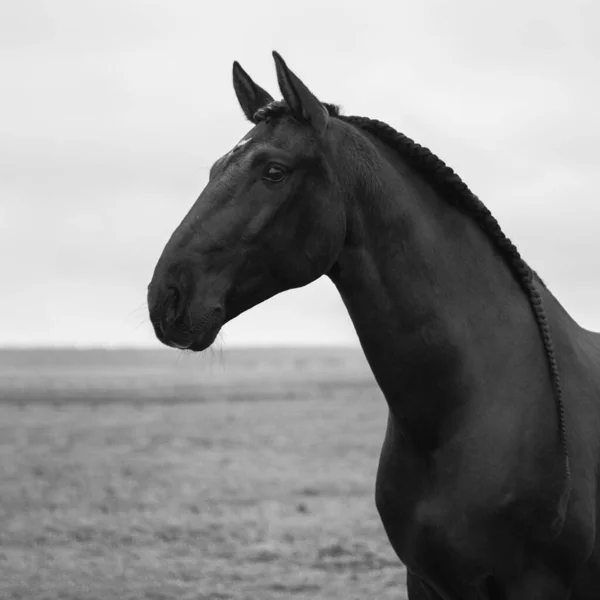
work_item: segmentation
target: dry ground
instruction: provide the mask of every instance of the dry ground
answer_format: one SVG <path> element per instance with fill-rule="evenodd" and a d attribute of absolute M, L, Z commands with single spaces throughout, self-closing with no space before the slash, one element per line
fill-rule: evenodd
<path fill-rule="evenodd" d="M 76 373 L 87 373 L 75 383 L 65 367 L 62 385 L 48 386 L 47 377 L 57 371 L 55 363 L 37 367 L 27 382 L 12 357 L 2 362 L 4 404 L 0 404 L 0 599 L 232 599 L 267 600 L 276 599 L 405 599 L 405 572 L 389 545 L 374 506 L 373 493 L 376 468 L 385 425 L 386 405 L 367 371 L 352 359 L 331 360 L 327 369 L 311 367 L 310 358 L 289 357 L 274 370 L 253 354 L 243 378 L 239 355 L 222 373 L 180 360 L 177 369 L 148 386 L 141 374 L 144 369 L 155 374 L 159 368 L 125 361 L 96 370 L 77 364 Z M 189 378 L 200 373 L 204 392 L 195 396 Z M 276 399 L 286 388 L 295 390 L 290 399 Z M 103 380 L 108 393 L 99 393 Z M 49 389 L 44 394 L 39 377 Z M 165 396 L 158 402 L 157 389 Z"/>

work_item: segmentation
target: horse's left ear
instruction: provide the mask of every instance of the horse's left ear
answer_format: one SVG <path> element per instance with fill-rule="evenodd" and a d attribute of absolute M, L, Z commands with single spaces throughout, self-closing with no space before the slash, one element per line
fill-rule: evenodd
<path fill-rule="evenodd" d="M 312 93 L 300 79 L 289 69 L 281 56 L 274 50 L 273 55 L 275 61 L 278 83 L 284 99 L 289 107 L 294 117 L 301 121 L 309 121 L 319 134 L 323 134 L 327 126 L 329 115 L 327 110 L 324 106 Z"/>
<path fill-rule="evenodd" d="M 273 101 L 272 96 L 253 81 L 250 77 L 237 61 L 233 62 L 233 83 L 236 95 L 243 111 L 248 120 L 254 123 L 254 115 L 256 111 Z"/>

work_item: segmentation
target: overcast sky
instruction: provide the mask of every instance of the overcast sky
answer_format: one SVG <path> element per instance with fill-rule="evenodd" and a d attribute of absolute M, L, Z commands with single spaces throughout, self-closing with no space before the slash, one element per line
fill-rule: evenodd
<path fill-rule="evenodd" d="M 231 62 L 237 59 L 257 82 L 279 98 L 271 53 L 275 48 L 322 100 L 341 104 L 346 113 L 380 118 L 429 148 L 456 170 L 498 218 L 503 228 L 578 322 L 600 331 L 600 84 L 600 3 L 590 1 L 474 0 L 355 2 L 144 1 L 18 0 L 0 6 L 0 344 L 156 345 L 145 309 L 146 287 L 164 244 L 205 185 L 211 164 L 250 129 L 238 106 L 231 83 Z M 285 293 L 243 315 L 223 329 L 222 341 L 227 345 L 259 343 L 355 343 L 356 335 L 333 286 L 325 278 L 301 290 Z"/>

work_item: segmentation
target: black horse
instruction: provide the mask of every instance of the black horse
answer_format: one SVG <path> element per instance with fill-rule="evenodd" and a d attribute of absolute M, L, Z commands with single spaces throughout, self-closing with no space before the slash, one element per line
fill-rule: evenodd
<path fill-rule="evenodd" d="M 589 600 L 600 598 L 600 546 L 596 534 L 600 428 L 600 335 L 579 327 L 525 262 L 488 210 L 451 169 L 432 153 L 378 120 L 341 115 L 337 108 L 319 101 L 277 54 L 273 53 L 283 101 L 275 101 L 234 62 L 233 83 L 243 112 L 255 126 L 231 151 L 213 164 L 208 184 L 168 242 L 157 264 L 148 294 L 149 313 L 159 340 L 172 347 L 201 351 L 210 346 L 224 323 L 280 292 L 307 284 L 326 274 L 331 278 L 345 303 L 374 374 L 390 408 L 376 484 L 376 504 L 394 550 L 407 567 L 410 599 Z"/>

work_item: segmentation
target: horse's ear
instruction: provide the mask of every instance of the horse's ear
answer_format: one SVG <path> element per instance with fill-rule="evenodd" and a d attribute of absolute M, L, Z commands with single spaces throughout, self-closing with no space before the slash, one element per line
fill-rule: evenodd
<path fill-rule="evenodd" d="M 255 83 L 236 60 L 233 64 L 233 83 L 236 95 L 240 105 L 247 119 L 254 123 L 253 117 L 256 111 L 274 100 L 269 93 Z"/>
<path fill-rule="evenodd" d="M 300 121 L 309 121 L 318 133 L 322 134 L 327 126 L 329 115 L 327 110 L 324 106 L 312 93 L 300 79 L 289 69 L 281 56 L 276 51 L 272 51 L 275 62 L 278 82 L 282 94 L 293 115 Z"/>

